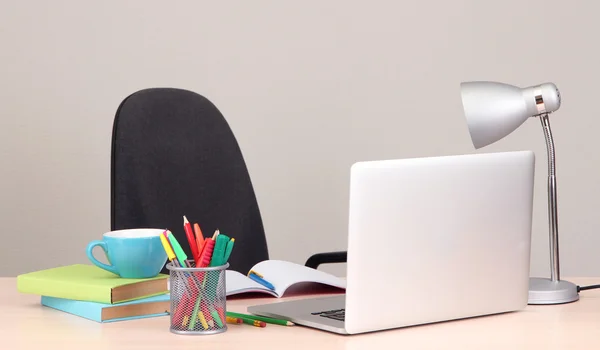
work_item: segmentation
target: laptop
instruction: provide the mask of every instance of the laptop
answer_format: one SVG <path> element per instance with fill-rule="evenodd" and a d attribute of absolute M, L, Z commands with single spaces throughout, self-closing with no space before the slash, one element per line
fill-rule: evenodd
<path fill-rule="evenodd" d="M 343 295 L 312 297 L 248 307 L 248 313 L 289 320 L 299 325 L 341 334 L 356 334 L 517 311 L 526 308 L 528 297 L 535 157 L 532 150 L 358 162 L 351 167 L 348 233 L 347 287 Z"/>

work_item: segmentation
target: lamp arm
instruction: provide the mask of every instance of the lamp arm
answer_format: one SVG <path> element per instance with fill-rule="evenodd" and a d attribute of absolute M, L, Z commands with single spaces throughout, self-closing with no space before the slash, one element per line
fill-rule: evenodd
<path fill-rule="evenodd" d="M 554 143 L 549 120 L 548 113 L 539 115 L 544 132 L 547 147 L 548 165 L 548 211 L 550 242 L 550 248 L 551 252 L 550 256 L 551 268 L 551 280 L 555 282 L 560 280 L 559 248 L 558 231 L 557 194 L 556 176 L 555 153 Z"/>

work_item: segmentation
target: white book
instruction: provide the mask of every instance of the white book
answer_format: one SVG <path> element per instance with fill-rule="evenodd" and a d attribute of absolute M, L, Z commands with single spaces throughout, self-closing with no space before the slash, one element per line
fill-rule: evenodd
<path fill-rule="evenodd" d="M 311 284 L 318 284 L 346 290 L 346 280 L 328 273 L 298 264 L 290 262 L 278 260 L 267 260 L 258 263 L 252 267 L 251 271 L 255 272 L 274 287 L 273 290 L 262 284 L 239 272 L 231 270 L 226 270 L 226 292 L 227 296 L 245 293 L 266 293 L 278 298 L 283 297 L 286 292 L 290 287 L 306 283 Z"/>

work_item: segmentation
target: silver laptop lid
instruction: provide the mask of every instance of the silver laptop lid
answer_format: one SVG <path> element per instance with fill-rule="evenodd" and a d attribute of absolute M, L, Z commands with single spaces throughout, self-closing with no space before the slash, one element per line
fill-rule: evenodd
<path fill-rule="evenodd" d="M 521 309 L 527 305 L 535 155 L 530 151 L 521 151 L 407 159 L 361 162 L 354 164 L 351 171 L 345 329 L 349 334 L 497 313 Z"/>

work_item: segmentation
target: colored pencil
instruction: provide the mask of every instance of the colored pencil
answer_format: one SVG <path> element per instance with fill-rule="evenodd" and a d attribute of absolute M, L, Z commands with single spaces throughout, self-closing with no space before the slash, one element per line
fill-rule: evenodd
<path fill-rule="evenodd" d="M 226 318 L 226 322 L 232 324 L 243 324 L 243 320 L 242 319 L 228 316 Z"/>
<path fill-rule="evenodd" d="M 193 257 L 196 261 L 200 259 L 198 248 L 198 243 L 197 245 L 196 239 L 192 230 L 191 224 L 189 222 L 186 216 L 184 214 L 183 219 L 183 223 L 184 229 L 191 251 Z"/>
<path fill-rule="evenodd" d="M 266 327 L 267 324 L 265 322 L 257 320 L 253 320 L 245 318 L 238 318 L 242 320 L 244 324 L 252 325 L 256 327 L 260 327 L 262 328 Z"/>
<path fill-rule="evenodd" d="M 233 238 L 231 238 L 226 247 L 226 249 L 223 260 L 223 264 L 227 263 L 230 257 L 235 241 L 235 239 Z"/>
<path fill-rule="evenodd" d="M 194 229 L 197 246 L 198 252 L 198 256 L 201 257 L 204 245 L 205 240 L 203 236 L 202 232 L 197 222 L 194 225 Z"/>
<path fill-rule="evenodd" d="M 295 325 L 293 322 L 285 320 L 278 319 L 267 317 L 253 315 L 237 313 L 233 312 L 226 312 L 226 316 L 245 319 L 260 321 L 273 324 L 287 326 L 291 326 Z"/>

